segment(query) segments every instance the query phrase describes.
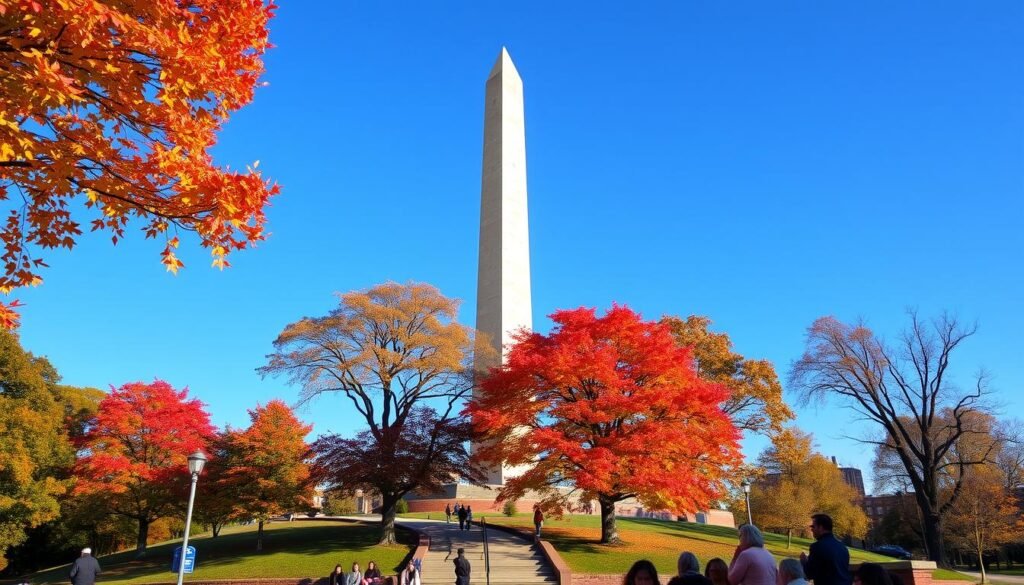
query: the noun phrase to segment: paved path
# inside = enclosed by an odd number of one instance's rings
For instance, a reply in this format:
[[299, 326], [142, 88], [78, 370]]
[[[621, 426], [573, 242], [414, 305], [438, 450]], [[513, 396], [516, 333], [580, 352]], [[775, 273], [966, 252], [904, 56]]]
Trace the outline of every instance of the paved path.
[[[449, 585], [454, 582], [454, 560], [460, 547], [465, 549], [465, 553], [471, 564], [473, 585], [486, 585], [486, 580], [482, 531], [478, 525], [474, 525], [470, 531], [459, 531], [457, 521], [450, 524], [437, 520], [400, 519], [396, 522], [430, 534], [431, 545], [423, 561], [422, 572], [422, 585]], [[517, 585], [550, 584], [558, 582], [553, 569], [536, 547], [517, 536], [491, 528], [488, 532], [488, 546], [490, 553], [490, 584], [495, 585]]]
[[[989, 573], [985, 573], [988, 580], [994, 583], [1003, 583], [1011, 585], [1024, 585], [1024, 576], [1010, 575], [1004, 575]], [[960, 572], [980, 581], [981, 577], [981, 573], [958, 570]]]

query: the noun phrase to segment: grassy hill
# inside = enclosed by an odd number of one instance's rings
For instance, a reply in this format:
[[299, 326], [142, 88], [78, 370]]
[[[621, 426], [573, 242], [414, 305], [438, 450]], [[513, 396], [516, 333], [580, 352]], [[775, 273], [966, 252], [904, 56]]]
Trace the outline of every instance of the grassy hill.
[[[558, 551], [576, 574], [624, 574], [632, 563], [643, 557], [654, 562], [659, 571], [674, 574], [677, 558], [682, 551], [691, 551], [697, 555], [703, 567], [708, 560], [717, 557], [729, 562], [738, 542], [737, 529], [700, 524], [637, 518], [618, 518], [617, 525], [623, 545], [615, 547], [600, 546], [600, 517], [595, 515], [568, 515], [561, 519], [550, 518], [545, 520], [544, 536]], [[778, 559], [789, 556], [798, 557], [801, 552], [806, 552], [811, 543], [809, 539], [794, 538], [790, 549], [786, 549], [786, 536], [767, 533], [765, 537], [767, 549]], [[522, 514], [515, 516], [487, 515], [487, 523], [517, 526], [532, 530], [532, 515]], [[894, 559], [851, 548], [851, 561], [885, 561]]]
[[[327, 576], [336, 564], [342, 564], [347, 569], [356, 561], [364, 568], [369, 560], [375, 560], [383, 571], [396, 572], [401, 562], [411, 554], [417, 540], [411, 532], [399, 529], [398, 536], [402, 544], [388, 547], [376, 545], [380, 532], [377, 525], [343, 521], [318, 521], [271, 522], [265, 526], [263, 552], [256, 552], [256, 525], [227, 527], [216, 540], [208, 535], [190, 539], [190, 545], [197, 549], [196, 571], [184, 580], [294, 577], [315, 579]], [[169, 570], [173, 549], [180, 545], [180, 540], [150, 546], [144, 560], [134, 560], [134, 550], [98, 558], [103, 569], [102, 584], [174, 583], [177, 575]], [[28, 576], [32, 584], [67, 582], [68, 564]]]

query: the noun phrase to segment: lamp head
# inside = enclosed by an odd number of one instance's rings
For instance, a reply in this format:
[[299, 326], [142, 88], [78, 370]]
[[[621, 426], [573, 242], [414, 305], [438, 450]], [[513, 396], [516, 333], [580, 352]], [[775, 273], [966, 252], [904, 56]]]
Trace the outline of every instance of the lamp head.
[[202, 451], [197, 451], [188, 456], [188, 465], [190, 474], [198, 476], [202, 471], [207, 460], [207, 458]]
[[742, 484], [743, 491], [748, 494], [750, 493], [750, 484], [748, 481], [744, 481]]

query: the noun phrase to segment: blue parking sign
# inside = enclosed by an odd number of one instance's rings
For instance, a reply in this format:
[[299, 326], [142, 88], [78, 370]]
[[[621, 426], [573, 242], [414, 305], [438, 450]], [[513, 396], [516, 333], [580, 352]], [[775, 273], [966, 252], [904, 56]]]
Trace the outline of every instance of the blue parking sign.
[[[192, 546], [188, 546], [185, 557], [184, 568], [184, 573], [193, 573], [195, 565], [196, 549]], [[179, 564], [181, 561], [181, 546], [175, 548], [171, 568], [172, 572], [177, 573], [179, 569]]]

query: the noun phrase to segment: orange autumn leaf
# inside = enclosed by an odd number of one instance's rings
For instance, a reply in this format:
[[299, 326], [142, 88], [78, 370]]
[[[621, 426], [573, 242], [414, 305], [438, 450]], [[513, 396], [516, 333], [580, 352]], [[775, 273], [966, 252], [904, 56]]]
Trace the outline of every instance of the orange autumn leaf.
[[727, 470], [741, 461], [738, 445], [739, 432], [720, 406], [730, 394], [724, 385], [703, 380], [694, 369], [691, 349], [677, 345], [668, 325], [643, 321], [637, 313], [618, 305], [599, 318], [592, 309], [560, 310], [551, 316], [555, 329], [548, 335], [520, 331], [508, 353], [506, 364], [488, 374], [467, 410], [484, 439], [476, 454], [483, 461], [523, 467], [523, 473], [506, 481], [498, 498], [515, 500], [531, 492], [542, 495], [545, 506], [557, 510], [570, 505], [568, 488], [585, 499], [597, 499], [602, 513], [602, 543], [617, 542], [613, 505], [628, 498], [637, 498], [646, 508], [684, 513], [705, 509], [722, 495]]
[[[82, 232], [83, 216], [91, 229], [109, 231], [115, 245], [133, 219], [148, 237], [174, 237], [174, 231], [194, 231], [201, 246], [211, 250], [214, 266], [227, 267], [226, 255], [264, 239], [265, 208], [279, 187], [261, 176], [254, 164], [242, 173], [215, 165], [209, 151], [230, 114], [250, 102], [263, 69], [263, 55], [269, 47], [268, 24], [276, 7], [261, 0], [184, 0], [179, 2], [59, 0], [44, 3], [16, 0], [0, 3], [0, 200], [10, 204], [0, 227], [0, 291], [6, 294], [40, 282], [41, 252], [58, 247], [73, 248]], [[172, 272], [183, 266], [169, 242], [162, 253], [162, 263]], [[10, 303], [0, 306], [0, 326], [15, 327], [18, 319]]]

